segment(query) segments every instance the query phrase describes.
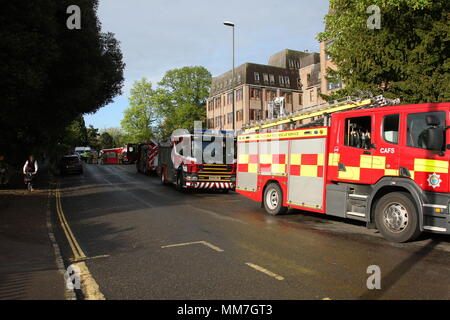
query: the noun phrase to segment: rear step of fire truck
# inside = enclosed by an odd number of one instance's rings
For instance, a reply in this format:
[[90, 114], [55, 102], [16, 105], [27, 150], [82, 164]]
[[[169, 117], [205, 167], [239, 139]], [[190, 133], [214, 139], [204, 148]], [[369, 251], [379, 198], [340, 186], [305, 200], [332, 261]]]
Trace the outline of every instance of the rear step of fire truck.
[[[385, 98], [381, 95], [370, 98], [363, 99], [354, 97], [347, 97], [330, 102], [312, 106], [275, 119], [269, 119], [253, 122], [248, 125], [243, 127], [243, 132], [245, 133], [265, 131], [270, 131], [270, 128], [278, 130], [288, 129], [292, 129], [297, 122], [302, 120], [314, 118], [321, 118], [324, 122], [327, 118], [327, 116], [335, 112], [345, 111], [358, 108], [371, 107], [383, 107], [383, 106], [399, 104], [399, 99], [392, 100]], [[327, 125], [326, 123], [321, 125]]]

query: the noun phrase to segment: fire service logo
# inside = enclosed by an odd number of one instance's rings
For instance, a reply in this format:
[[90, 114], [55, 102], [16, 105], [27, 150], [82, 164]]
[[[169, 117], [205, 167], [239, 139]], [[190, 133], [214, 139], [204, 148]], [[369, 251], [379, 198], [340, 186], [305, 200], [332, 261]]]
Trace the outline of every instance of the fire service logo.
[[429, 184], [429, 186], [434, 187], [432, 188], [440, 187], [440, 183], [443, 181], [440, 179], [440, 175], [434, 173], [429, 175], [427, 180]]

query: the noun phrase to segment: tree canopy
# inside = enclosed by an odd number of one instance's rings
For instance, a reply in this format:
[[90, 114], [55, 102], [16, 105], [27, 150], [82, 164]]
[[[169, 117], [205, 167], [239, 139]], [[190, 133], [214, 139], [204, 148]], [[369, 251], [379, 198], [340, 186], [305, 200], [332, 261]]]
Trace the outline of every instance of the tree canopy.
[[178, 69], [169, 70], [158, 84], [157, 88], [153, 89], [151, 83], [145, 79], [135, 82], [131, 90], [129, 100], [130, 106], [124, 113], [124, 118], [122, 122], [122, 127], [130, 139], [130, 142], [138, 142], [145, 141], [151, 138], [163, 138], [169, 136], [175, 129], [184, 128], [189, 130], [193, 129], [194, 121], [204, 121], [206, 113], [205, 108], [206, 102], [211, 84], [211, 75], [209, 71], [203, 67], [199, 66], [185, 67]]
[[[111, 33], [103, 33], [100, 29], [100, 23], [97, 17], [97, 1], [89, 0], [32, 0], [28, 1], [6, 1], [2, 6], [2, 17], [0, 24], [0, 73], [1, 77], [0, 94], [0, 125], [2, 132], [0, 139], [0, 147], [7, 146], [11, 153], [29, 152], [33, 149], [49, 148], [61, 140], [67, 127], [81, 114], [94, 112], [110, 102], [121, 91], [124, 65], [118, 42]], [[66, 13], [67, 7], [74, 4], [81, 8], [81, 29], [68, 29], [66, 22], [70, 15]]]
[[136, 81], [131, 89], [129, 100], [130, 107], [124, 111], [124, 117], [121, 123], [122, 128], [127, 134], [130, 143], [135, 143], [148, 140], [155, 137], [155, 126], [157, 119], [157, 114], [154, 101], [154, 93], [151, 82], [144, 78], [139, 81]]
[[[329, 70], [330, 79], [341, 79], [347, 87], [333, 96], [347, 95], [356, 89], [370, 91], [376, 94], [382, 94], [390, 98], [399, 98], [405, 103], [436, 102], [450, 100], [450, 0], [330, 0], [330, 13], [325, 17], [326, 30], [318, 35], [320, 41], [333, 41], [326, 49], [337, 67], [336, 71]], [[372, 5], [379, 5], [381, 17], [381, 29], [369, 29], [367, 24], [370, 14], [365, 11]]]

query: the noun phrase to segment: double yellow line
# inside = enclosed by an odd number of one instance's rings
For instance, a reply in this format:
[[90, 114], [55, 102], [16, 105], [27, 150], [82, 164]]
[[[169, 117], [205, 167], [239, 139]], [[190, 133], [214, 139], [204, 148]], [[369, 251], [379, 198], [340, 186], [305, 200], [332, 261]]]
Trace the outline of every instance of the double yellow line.
[[74, 260], [77, 261], [86, 259], [86, 256], [81, 248], [72, 232], [64, 214], [61, 203], [61, 196], [60, 191], [58, 186], [55, 191], [56, 201], [56, 208], [57, 212], [60, 222], [62, 228], [65, 234], [74, 256]]

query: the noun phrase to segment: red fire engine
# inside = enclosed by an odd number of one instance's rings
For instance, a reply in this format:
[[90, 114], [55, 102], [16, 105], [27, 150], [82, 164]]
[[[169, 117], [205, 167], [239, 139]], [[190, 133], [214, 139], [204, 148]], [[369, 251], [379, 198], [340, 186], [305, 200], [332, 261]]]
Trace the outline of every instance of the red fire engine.
[[102, 149], [100, 152], [100, 156], [102, 164], [119, 164], [121, 161], [122, 156], [123, 148], [111, 148], [109, 149]]
[[158, 165], [158, 151], [159, 145], [157, 141], [151, 140], [151, 141], [137, 144], [137, 155], [135, 156], [136, 160], [136, 167], [137, 171], [145, 174], [150, 173], [155, 171]]
[[[235, 188], [236, 172], [236, 166], [234, 154], [235, 142], [234, 135], [231, 139], [231, 149], [223, 140], [220, 144], [222, 158], [218, 161], [213, 163], [209, 162], [204, 159], [198, 160], [195, 150], [196, 146], [195, 139], [193, 134], [186, 134], [173, 137], [170, 143], [161, 144], [159, 148], [159, 164], [158, 173], [161, 177], [162, 184], [174, 183], [179, 190], [186, 189], [214, 189], [226, 192]], [[198, 147], [201, 153], [209, 146], [214, 139], [223, 139], [224, 135], [202, 134], [202, 141], [198, 142]], [[180, 148], [181, 144], [186, 144], [190, 149], [187, 153], [186, 149]], [[228, 157], [232, 161], [227, 161]]]
[[[262, 203], [268, 213], [274, 215], [285, 213], [289, 207], [363, 221], [371, 228], [377, 228], [384, 237], [391, 241], [402, 242], [414, 239], [423, 231], [427, 231], [446, 234], [450, 234], [450, 187], [449, 170], [450, 146], [445, 143], [450, 140], [450, 133], [446, 130], [450, 124], [450, 103], [432, 103], [409, 105], [376, 107], [371, 99], [361, 101], [348, 101], [309, 110], [247, 128], [245, 132], [238, 136], [238, 151], [237, 192]], [[316, 125], [287, 130], [278, 129], [304, 119], [315, 119]], [[270, 132], [271, 127], [279, 130]], [[317, 125], [318, 119], [323, 123]]]

